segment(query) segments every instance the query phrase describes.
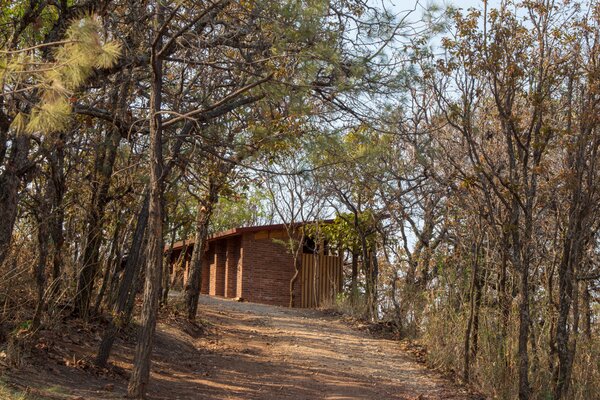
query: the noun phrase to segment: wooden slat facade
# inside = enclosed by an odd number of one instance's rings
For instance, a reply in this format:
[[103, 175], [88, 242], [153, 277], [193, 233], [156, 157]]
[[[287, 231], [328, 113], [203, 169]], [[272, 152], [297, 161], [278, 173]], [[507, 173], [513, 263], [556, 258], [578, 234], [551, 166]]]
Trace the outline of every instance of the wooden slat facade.
[[308, 254], [302, 254], [301, 279], [302, 294], [301, 299], [301, 307], [306, 308], [311, 308], [318, 307], [328, 302], [332, 303], [342, 287], [342, 265], [340, 257], [335, 256]]

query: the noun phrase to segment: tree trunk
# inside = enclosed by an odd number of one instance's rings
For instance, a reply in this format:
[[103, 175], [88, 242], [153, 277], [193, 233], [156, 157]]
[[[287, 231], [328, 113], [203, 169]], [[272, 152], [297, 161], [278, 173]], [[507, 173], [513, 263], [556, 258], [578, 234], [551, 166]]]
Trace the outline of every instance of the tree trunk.
[[202, 261], [208, 236], [209, 224], [213, 209], [218, 200], [219, 186], [211, 179], [209, 186], [208, 195], [206, 201], [199, 202], [197, 211], [196, 230], [195, 241], [190, 262], [190, 269], [187, 281], [185, 287], [185, 301], [187, 312], [187, 316], [190, 321], [195, 320], [198, 304], [201, 282]]
[[367, 313], [366, 318], [372, 321], [374, 316], [371, 313], [372, 309], [370, 303], [372, 298], [371, 273], [371, 259], [365, 235], [360, 231], [361, 248], [362, 254], [363, 271], [365, 275], [366, 284], [365, 291], [367, 307]]
[[173, 269], [170, 282], [170, 286], [179, 286], [180, 276], [181, 278], [181, 284], [182, 282], [181, 288], [183, 288], [183, 277], [185, 274], [186, 267], [186, 263], [188, 260], [188, 250], [189, 246], [187, 241], [184, 240], [183, 243], [182, 249], [173, 267]]
[[2, 265], [9, 252], [12, 239], [12, 234], [17, 214], [17, 197], [19, 186], [21, 182], [22, 169], [24, 168], [29, 150], [29, 137], [24, 134], [19, 134], [15, 139], [9, 160], [6, 164], [4, 169], [0, 174], [0, 265]]
[[117, 258], [118, 250], [117, 250], [120, 237], [120, 230], [121, 224], [120, 217], [120, 213], [117, 213], [117, 219], [111, 242], [111, 246], [109, 254], [105, 262], [105, 268], [100, 289], [99, 289], [93, 309], [93, 314], [97, 314], [100, 309], [104, 296], [110, 280], [116, 272], [119, 261]]
[[351, 269], [352, 267], [351, 276], [351, 289], [350, 287], [351, 303], [355, 305], [357, 300], [358, 294], [358, 260], [359, 254], [355, 251], [352, 252]]
[[503, 351], [502, 351], [504, 363], [504, 367], [503, 374], [509, 366], [509, 355], [507, 350], [509, 338], [509, 327], [511, 308], [511, 297], [508, 286], [508, 240], [507, 236], [504, 232], [502, 240], [502, 257], [501, 261], [500, 284], [499, 282], [500, 289], [499, 293], [502, 317], [501, 323], [502, 347]]
[[478, 276], [479, 262], [478, 258], [479, 246], [478, 244], [473, 244], [472, 254], [473, 252], [473, 264], [472, 277], [470, 291], [470, 299], [469, 316], [468, 318], [464, 341], [464, 353], [463, 378], [464, 382], [469, 382], [470, 378], [470, 371], [472, 360], [472, 351], [470, 347], [472, 338], [472, 333], [475, 329], [476, 299], [476, 293], [478, 289]]
[[371, 263], [371, 274], [370, 278], [371, 282], [371, 298], [370, 302], [371, 306], [371, 313], [372, 317], [376, 322], [379, 318], [379, 314], [377, 309], [378, 299], [378, 286], [379, 266], [377, 256], [377, 247], [373, 245], [373, 249], [371, 253], [372, 260]]
[[35, 269], [35, 277], [37, 296], [36, 310], [32, 322], [32, 331], [36, 331], [40, 327], [42, 314], [44, 307], [44, 294], [46, 283], [46, 273], [45, 273], [48, 256], [48, 214], [47, 205], [44, 193], [40, 193], [40, 202], [38, 218], [37, 236], [38, 242], [38, 260]]
[[591, 325], [592, 317], [591, 300], [591, 296], [589, 290], [588, 284], [585, 280], [583, 283], [584, 284], [583, 291], [582, 302], [584, 310], [583, 309], [584, 314], [583, 316], [584, 320], [583, 327], [583, 331], [586, 339], [591, 341]]
[[395, 323], [397, 331], [400, 335], [404, 335], [403, 328], [403, 324], [404, 320], [403, 316], [402, 309], [398, 300], [397, 295], [398, 289], [397, 287], [400, 280], [398, 273], [398, 271], [395, 267], [391, 281], [391, 297], [394, 308], [395, 318]]
[[[295, 307], [294, 285], [298, 279], [302, 265], [302, 257], [303, 245], [305, 238], [304, 232], [300, 237], [298, 246], [294, 249], [293, 253], [293, 257], [294, 273], [292, 277], [289, 282], [289, 308]], [[291, 237], [290, 240], [294, 240]]]
[[64, 161], [65, 157], [64, 147], [65, 143], [65, 133], [61, 132], [55, 145], [55, 151], [51, 152], [50, 163], [52, 183], [52, 205], [50, 225], [50, 236], [53, 242], [52, 253], [52, 295], [59, 293], [61, 286], [61, 279], [63, 264], [63, 255], [64, 239], [63, 226], [65, 214], [63, 204], [64, 195], [66, 190], [65, 183]]
[[475, 307], [473, 318], [472, 346], [471, 357], [471, 362], [475, 362], [478, 352], [479, 340], [479, 320], [481, 304], [482, 292], [482, 281], [481, 272], [479, 268], [476, 275], [475, 290], [474, 308]]
[[92, 184], [92, 198], [87, 217], [86, 243], [83, 252], [83, 259], [78, 281], [75, 302], [75, 314], [83, 318], [89, 317], [90, 303], [94, 284], [99, 267], [99, 252], [102, 241], [103, 221], [106, 207], [109, 201], [108, 192], [110, 187], [111, 177], [121, 136], [117, 129], [112, 129], [107, 134], [104, 141], [97, 149], [97, 157], [95, 163], [95, 178]]
[[298, 258], [294, 256], [294, 273], [292, 277], [289, 282], [289, 308], [291, 308], [295, 307], [294, 285], [297, 280], [299, 275], [300, 267], [298, 267]]
[[[130, 249], [122, 276], [116, 301], [111, 303], [113, 310], [113, 316], [109, 325], [104, 334], [95, 360], [95, 364], [101, 367], [105, 366], [108, 360], [116, 336], [120, 330], [128, 324], [132, 313], [135, 297], [138, 291], [141, 279], [140, 274], [141, 266], [145, 264], [145, 250], [147, 247], [147, 229], [149, 214], [150, 193], [146, 190], [143, 197], [142, 206], [138, 216], [134, 232]], [[183, 142], [182, 138], [188, 135], [193, 126], [191, 123], [186, 123], [172, 149], [171, 158], [163, 171], [163, 175], [168, 176], [170, 171], [177, 161], [177, 157]]]
[[95, 364], [101, 367], [105, 367], [111, 351], [114, 340], [119, 331], [125, 326], [128, 319], [125, 315], [128, 308], [128, 301], [130, 297], [135, 297], [135, 291], [134, 279], [142, 264], [141, 260], [143, 251], [145, 250], [144, 241], [148, 219], [149, 209], [149, 193], [146, 192], [142, 203], [142, 207], [139, 213], [130, 249], [121, 281], [116, 302], [113, 306], [112, 317], [108, 327], [105, 331], [100, 344], [95, 360]]
[[[107, 289], [106, 299], [104, 301], [108, 309], [112, 309], [116, 303], [119, 289], [119, 284], [125, 269], [126, 262], [128, 258], [125, 258], [125, 264], [123, 263], [124, 259], [124, 251], [125, 245], [130, 243], [129, 235], [134, 233], [128, 230], [132, 227], [136, 228], [133, 224], [133, 218], [126, 223], [126, 228], [117, 243], [113, 260], [111, 274]], [[137, 214], [135, 218], [137, 221]]]
[[[168, 297], [170, 284], [170, 271], [171, 259], [173, 251], [173, 246], [175, 241], [176, 235], [176, 229], [173, 229], [170, 243], [169, 248], [164, 257], [165, 259], [163, 265], [162, 293], [161, 298], [161, 304], [166, 305], [168, 301]], [[173, 275], [175, 272], [173, 270]]]
[[563, 258], [558, 270], [559, 280], [559, 310], [556, 328], [556, 334], [555, 338], [558, 361], [557, 369], [555, 371], [555, 377], [554, 398], [558, 400], [564, 396], [568, 388], [571, 366], [569, 354], [569, 316], [574, 293], [573, 282], [574, 281], [572, 264], [573, 240], [569, 240], [569, 233], [568, 231]]
[[527, 345], [529, 336], [529, 326], [530, 322], [529, 311], [529, 285], [528, 281], [529, 273], [528, 268], [522, 268], [521, 273], [520, 291], [519, 318], [518, 350], [519, 364], [519, 400], [525, 400], [529, 399], [530, 393], [528, 374], [529, 370], [529, 362]]
[[[151, 56], [152, 76], [150, 107], [150, 143], [149, 147], [150, 157], [150, 197], [149, 206], [147, 263], [141, 317], [141, 328], [139, 332], [135, 353], [132, 373], [129, 382], [127, 395], [132, 398], [144, 398], [150, 374], [151, 358], [158, 309], [161, 291], [161, 280], [163, 256], [163, 171], [161, 111], [162, 103], [162, 61], [156, 50], [162, 48], [162, 33], [158, 33], [159, 37], [154, 42]], [[161, 29], [163, 18], [163, 8], [160, 4], [156, 4], [155, 15], [155, 29]]]

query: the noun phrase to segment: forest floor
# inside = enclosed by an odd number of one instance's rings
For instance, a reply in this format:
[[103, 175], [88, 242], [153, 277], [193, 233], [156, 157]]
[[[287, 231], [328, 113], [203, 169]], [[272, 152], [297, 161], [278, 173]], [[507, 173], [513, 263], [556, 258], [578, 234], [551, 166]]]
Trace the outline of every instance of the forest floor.
[[[200, 325], [190, 325], [176, 312], [162, 312], [154, 348], [151, 382], [148, 388], [148, 399], [420, 399], [474, 399], [468, 392], [421, 364], [396, 341], [373, 335], [363, 329], [352, 327], [341, 316], [317, 310], [291, 309], [201, 296], [199, 309]], [[35, 349], [26, 359], [26, 365], [15, 371], [2, 366], [0, 370], [0, 398], [9, 397], [7, 386], [26, 394], [17, 399], [108, 399], [123, 398], [132, 361], [136, 335], [130, 332], [117, 341], [109, 369], [98, 369], [90, 363], [100, 338], [101, 325], [83, 325], [74, 321], [66, 321], [70, 326], [41, 332]]]

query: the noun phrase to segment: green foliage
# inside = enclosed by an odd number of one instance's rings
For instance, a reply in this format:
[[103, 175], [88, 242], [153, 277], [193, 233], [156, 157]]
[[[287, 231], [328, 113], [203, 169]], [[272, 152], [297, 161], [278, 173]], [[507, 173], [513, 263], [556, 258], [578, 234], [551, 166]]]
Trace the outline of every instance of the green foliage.
[[220, 198], [211, 217], [211, 231], [217, 232], [238, 227], [249, 226], [258, 224], [265, 220], [268, 216], [266, 205], [267, 195], [258, 191], [253, 191], [248, 193], [236, 194], [231, 193]]
[[16, 327], [15, 332], [26, 331], [28, 331], [31, 327], [32, 322], [31, 320], [27, 320], [22, 322]]
[[[27, 25], [22, 33], [16, 40], [18, 45], [25, 45], [32, 42], [38, 42], [44, 38], [54, 26], [58, 16], [58, 11], [56, 7], [49, 7], [45, 6], [44, 2], [34, 2], [27, 0], [0, 0], [0, 25], [4, 28], [14, 25], [19, 26], [16, 22], [20, 20], [31, 7], [43, 9], [31, 24]], [[0, 32], [0, 42], [4, 43], [10, 38], [13, 33], [11, 29], [2, 29]], [[73, 0], [69, 0], [65, 2], [71, 7]]]
[[65, 37], [53, 51], [54, 58], [53, 62], [45, 62], [39, 49], [47, 46], [37, 46], [11, 51], [4, 51], [0, 63], [0, 77], [9, 85], [20, 91], [29, 86], [31, 91], [36, 90], [39, 101], [28, 117], [22, 113], [16, 114], [13, 128], [18, 131], [51, 133], [64, 130], [68, 124], [75, 92], [88, 78], [95, 68], [110, 68], [116, 63], [121, 51], [121, 45], [115, 41], [102, 41], [100, 32], [102, 27], [99, 20], [91, 15], [73, 22], [67, 30]]
[[55, 132], [63, 130], [68, 126], [71, 107], [67, 100], [62, 95], [53, 101], [45, 102], [40, 104], [32, 112], [28, 123], [25, 129], [29, 132], [41, 131], [46, 133]]
[[[358, 222], [355, 226], [354, 214], [350, 213], [346, 213], [342, 215], [337, 215], [332, 223], [322, 224], [319, 227], [320, 232], [329, 242], [332, 247], [339, 247], [349, 250], [354, 253], [360, 252], [361, 246], [361, 239], [360, 232], [366, 232], [367, 246], [372, 247], [375, 243], [376, 237], [373, 225], [373, 218], [371, 210], [358, 214]], [[315, 227], [308, 227], [314, 231]]]

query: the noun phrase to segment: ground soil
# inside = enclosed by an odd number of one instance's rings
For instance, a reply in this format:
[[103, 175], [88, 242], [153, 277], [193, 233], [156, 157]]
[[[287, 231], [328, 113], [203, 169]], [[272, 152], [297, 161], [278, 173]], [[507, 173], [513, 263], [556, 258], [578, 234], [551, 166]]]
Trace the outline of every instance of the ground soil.
[[[342, 317], [324, 311], [292, 309], [201, 296], [198, 325], [188, 324], [175, 312], [163, 313], [157, 332], [148, 397], [152, 399], [438, 399], [473, 399], [466, 391], [418, 362], [398, 342], [351, 327]], [[26, 361], [27, 365], [17, 370], [3, 367], [1, 380], [28, 390], [33, 398], [70, 399], [107, 399], [124, 398], [136, 338], [131, 331], [117, 341], [110, 367], [106, 369], [95, 368], [90, 361], [99, 341], [101, 325], [80, 325], [67, 321], [62, 329], [41, 332], [37, 345]]]

